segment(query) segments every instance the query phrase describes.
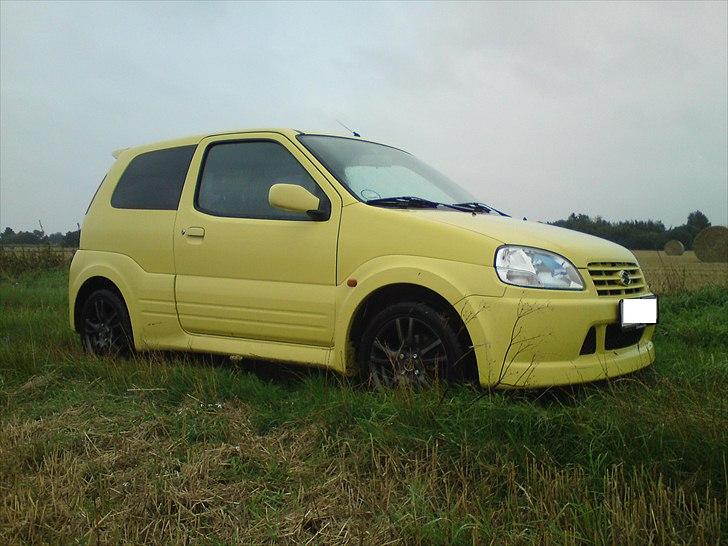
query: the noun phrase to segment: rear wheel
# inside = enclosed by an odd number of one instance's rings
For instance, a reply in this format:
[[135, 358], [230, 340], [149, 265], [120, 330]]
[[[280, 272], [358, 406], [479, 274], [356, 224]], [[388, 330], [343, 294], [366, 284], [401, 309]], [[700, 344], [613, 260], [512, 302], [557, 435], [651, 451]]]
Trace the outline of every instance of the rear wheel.
[[91, 293], [82, 306], [80, 321], [80, 335], [83, 346], [87, 352], [100, 356], [127, 356], [132, 353], [133, 347], [131, 325], [126, 307], [122, 299], [115, 293], [106, 289], [100, 289]]
[[363, 333], [358, 351], [359, 368], [366, 379], [374, 388], [383, 389], [396, 387], [427, 388], [449, 376], [463, 359], [463, 349], [456, 333], [446, 315], [427, 304], [418, 302], [403, 302], [388, 307], [378, 312], [369, 322]]

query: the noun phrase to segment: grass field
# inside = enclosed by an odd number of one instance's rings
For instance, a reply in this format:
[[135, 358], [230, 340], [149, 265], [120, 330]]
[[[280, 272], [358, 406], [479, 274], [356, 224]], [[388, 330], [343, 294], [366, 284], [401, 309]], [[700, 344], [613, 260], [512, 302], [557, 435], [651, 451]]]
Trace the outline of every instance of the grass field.
[[714, 544], [727, 540], [728, 350], [728, 289], [710, 288], [663, 298], [656, 364], [640, 374], [606, 383], [536, 392], [486, 392], [463, 386], [417, 394], [370, 392], [324, 372], [190, 356], [150, 355], [127, 361], [86, 357], [66, 323], [66, 272], [55, 270], [25, 274], [0, 283], [0, 543], [245, 543], [466, 544]]

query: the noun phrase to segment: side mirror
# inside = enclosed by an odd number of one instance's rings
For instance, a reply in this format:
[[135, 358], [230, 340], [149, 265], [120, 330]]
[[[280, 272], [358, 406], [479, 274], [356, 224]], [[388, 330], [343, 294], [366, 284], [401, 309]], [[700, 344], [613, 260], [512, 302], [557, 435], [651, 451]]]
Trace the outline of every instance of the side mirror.
[[307, 214], [316, 220], [321, 220], [325, 219], [326, 214], [319, 210], [320, 200], [305, 188], [299, 185], [279, 183], [271, 186], [268, 197], [269, 203], [272, 207], [288, 211], [308, 213]]

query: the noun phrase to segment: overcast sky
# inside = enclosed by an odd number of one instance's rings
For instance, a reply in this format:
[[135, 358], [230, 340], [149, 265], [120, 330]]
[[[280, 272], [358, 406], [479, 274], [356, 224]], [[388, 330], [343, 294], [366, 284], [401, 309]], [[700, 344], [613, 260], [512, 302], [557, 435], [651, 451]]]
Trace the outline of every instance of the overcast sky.
[[0, 227], [34, 229], [39, 218], [48, 232], [74, 229], [100, 181], [112, 163], [111, 150], [179, 136], [246, 127], [289, 126], [303, 130], [342, 133], [337, 118], [367, 138], [405, 148], [444, 172], [486, 202], [530, 219], [553, 220], [577, 211], [613, 219], [662, 219], [668, 226], [682, 224], [691, 210], [702, 209], [714, 223], [728, 223], [728, 3], [500, 3], [264, 3], [21, 3], [2, 1], [0, 6]]

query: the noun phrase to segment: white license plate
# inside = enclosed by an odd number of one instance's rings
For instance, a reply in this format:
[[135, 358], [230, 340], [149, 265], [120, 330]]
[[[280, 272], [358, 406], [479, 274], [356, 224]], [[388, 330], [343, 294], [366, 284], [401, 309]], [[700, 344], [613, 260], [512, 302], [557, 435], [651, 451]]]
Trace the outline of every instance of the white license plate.
[[626, 328], [651, 324], [656, 324], [658, 320], [658, 302], [656, 297], [650, 297], [648, 298], [636, 298], [620, 300], [619, 306], [620, 312], [620, 319], [622, 327]]

